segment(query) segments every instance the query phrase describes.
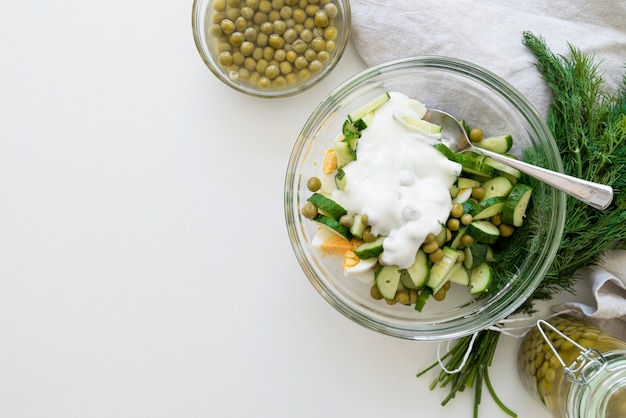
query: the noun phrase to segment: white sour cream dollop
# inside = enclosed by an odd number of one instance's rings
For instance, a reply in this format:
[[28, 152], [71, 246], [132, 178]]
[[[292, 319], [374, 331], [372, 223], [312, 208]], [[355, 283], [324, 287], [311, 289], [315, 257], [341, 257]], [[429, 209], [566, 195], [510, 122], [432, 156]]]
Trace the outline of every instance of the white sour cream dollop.
[[367, 214], [374, 235], [385, 235], [380, 263], [388, 265], [397, 265], [402, 268], [408, 268], [413, 264], [417, 252], [429, 233], [438, 234], [448, 218], [452, 205], [449, 190], [462, 170], [461, 166], [449, 160], [432, 146], [433, 139], [408, 127], [394, 118], [394, 111], [421, 119], [418, 109], [423, 108], [421, 104], [401, 93], [390, 92], [390, 100], [377, 109], [370, 125], [363, 131], [358, 143], [357, 159], [344, 167], [347, 182], [344, 190], [334, 190], [332, 198], [352, 213]]

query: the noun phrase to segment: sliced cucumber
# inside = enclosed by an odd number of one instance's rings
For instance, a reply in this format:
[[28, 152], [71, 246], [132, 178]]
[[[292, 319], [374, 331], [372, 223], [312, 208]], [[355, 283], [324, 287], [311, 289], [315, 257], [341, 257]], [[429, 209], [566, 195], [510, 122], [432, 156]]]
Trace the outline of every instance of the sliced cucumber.
[[414, 309], [419, 312], [421, 312], [425, 306], [426, 303], [432, 294], [432, 290], [428, 287], [424, 287], [420, 292], [417, 299]]
[[480, 187], [481, 183], [477, 180], [464, 177], [459, 177], [457, 180], [457, 185], [460, 189], [464, 189]]
[[468, 271], [462, 263], [456, 263], [450, 272], [448, 277], [450, 282], [453, 283], [465, 286], [469, 286], [470, 280]]
[[340, 168], [335, 175], [334, 179], [336, 187], [340, 190], [344, 190], [347, 181], [344, 170]]
[[467, 233], [474, 238], [477, 242], [481, 242], [487, 244], [492, 244], [496, 242], [500, 235], [499, 229], [495, 225], [489, 221], [485, 220], [478, 220], [472, 222], [468, 225], [468, 229]]
[[470, 282], [469, 272], [461, 263], [457, 263], [454, 268], [451, 272], [449, 276], [449, 280], [450, 282], [464, 286], [469, 286]]
[[475, 158], [468, 155], [456, 153], [457, 154], [453, 154], [452, 160], [462, 165], [462, 170], [467, 173], [472, 174], [478, 175], [482, 177], [489, 178], [493, 178], [496, 174], [496, 170], [492, 167], [481, 162]]
[[337, 168], [339, 169], [345, 167], [347, 164], [356, 159], [356, 153], [348, 142], [344, 141], [338, 141], [334, 143], [334, 148], [336, 153], [337, 161]]
[[495, 152], [499, 154], [505, 154], [511, 149], [512, 145], [512, 136], [509, 134], [503, 135], [495, 136], [484, 138], [479, 142], [475, 142], [474, 145], [487, 150]]
[[430, 274], [430, 269], [428, 257], [421, 249], [417, 251], [414, 263], [408, 268], [406, 270], [412, 281], [414, 288], [421, 288], [425, 285], [429, 278]]
[[441, 247], [445, 244], [447, 237], [447, 228], [445, 225], [441, 225], [441, 229], [439, 233], [437, 234], [436, 238], [437, 244], [438, 242], [439, 247]]
[[362, 216], [359, 214], [355, 214], [352, 225], [350, 228], [350, 231], [353, 236], [358, 239], [362, 239], [363, 233], [367, 227], [362, 221], [361, 222]]
[[353, 122], [354, 126], [361, 131], [367, 128], [371, 123], [374, 117], [374, 111], [372, 111], [357, 120]]
[[375, 282], [378, 289], [383, 298], [390, 300], [394, 299], [400, 282], [400, 268], [394, 265], [389, 265], [385, 266], [381, 266], [377, 271], [375, 277]]
[[468, 200], [464, 202], [462, 202], [463, 209], [464, 209], [463, 213], [466, 214], [471, 213], [478, 205], [478, 203], [473, 200]]
[[342, 128], [342, 135], [343, 133], [345, 139], [359, 138], [360, 136], [360, 131], [350, 120], [346, 120], [343, 125]]
[[470, 283], [471, 287], [470, 292], [472, 294], [477, 294], [487, 292], [493, 278], [493, 268], [486, 262], [471, 270], [470, 275]]
[[408, 128], [420, 133], [427, 135], [427, 136], [440, 137], [442, 130], [441, 126], [413, 116], [405, 114], [396, 109], [393, 113], [393, 118]]
[[497, 214], [502, 213], [506, 202], [506, 198], [497, 196], [495, 197], [491, 197], [479, 203], [470, 213], [475, 221], [476, 220], [487, 219]]
[[380, 236], [372, 242], [366, 242], [360, 245], [354, 249], [354, 253], [361, 259], [368, 259], [378, 257], [383, 251], [383, 242], [386, 237]]
[[351, 235], [350, 230], [335, 219], [328, 216], [322, 214], [318, 214], [313, 220], [319, 224], [326, 228], [331, 232], [349, 240], [352, 238]]
[[506, 177], [502, 176], [497, 176], [483, 183], [482, 187], [483, 187], [485, 191], [485, 197], [481, 200], [486, 200], [493, 197], [507, 197], [513, 188], [513, 185], [510, 180]]
[[453, 157], [453, 153], [450, 149], [449, 147], [442, 143], [437, 143], [432, 146], [436, 149], [447, 158], [450, 159]]
[[406, 269], [401, 269], [400, 272], [400, 284], [406, 288], [407, 289], [416, 289], [416, 288], [409, 274]]
[[463, 262], [464, 267], [469, 270], [473, 269], [486, 261], [489, 246], [485, 244], [476, 242], [471, 244], [464, 250], [465, 258]]
[[347, 210], [333, 200], [321, 194], [316, 192], [311, 195], [307, 200], [309, 202], [317, 206], [320, 211], [334, 219], [337, 220], [342, 216], [346, 214]]
[[515, 186], [509, 195], [503, 209], [503, 222], [517, 227], [522, 226], [525, 218], [527, 208], [531, 198], [532, 190], [530, 186], [520, 183]]
[[[522, 173], [518, 170], [514, 168], [510, 167], [491, 158], [487, 157], [484, 161], [484, 163], [493, 167], [500, 172], [500, 175], [507, 177], [515, 185], [521, 177]], [[503, 155], [512, 159], [516, 159], [516, 157], [508, 154]]]
[[458, 230], [452, 233], [452, 237], [450, 241], [450, 247], [454, 249], [458, 249], [462, 246], [461, 241], [467, 230], [467, 226], [466, 225], [462, 225]]
[[362, 118], [369, 113], [374, 111], [385, 103], [390, 100], [390, 96], [388, 92], [385, 93], [377, 97], [371, 101], [352, 112], [348, 115], [348, 119], [352, 122], [356, 121]]
[[450, 271], [455, 264], [460, 252], [449, 247], [443, 247], [444, 256], [443, 259], [433, 264], [430, 271], [430, 275], [426, 285], [432, 289], [433, 293], [435, 293], [445, 284], [447, 276]]

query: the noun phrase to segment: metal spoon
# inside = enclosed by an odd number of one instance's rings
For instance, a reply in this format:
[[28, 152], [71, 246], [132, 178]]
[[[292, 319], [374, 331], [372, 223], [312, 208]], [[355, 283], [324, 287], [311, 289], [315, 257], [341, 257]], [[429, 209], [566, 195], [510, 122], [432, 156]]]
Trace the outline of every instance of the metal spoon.
[[609, 186], [596, 183], [577, 178], [536, 166], [489, 151], [475, 146], [470, 142], [465, 130], [459, 122], [454, 117], [447, 113], [439, 110], [429, 109], [424, 119], [438, 125], [442, 126], [442, 142], [448, 146], [453, 152], [460, 152], [464, 150], [470, 150], [489, 157], [499, 162], [522, 172], [556, 188], [597, 209], [604, 210], [610, 205], [613, 199], [613, 189]]

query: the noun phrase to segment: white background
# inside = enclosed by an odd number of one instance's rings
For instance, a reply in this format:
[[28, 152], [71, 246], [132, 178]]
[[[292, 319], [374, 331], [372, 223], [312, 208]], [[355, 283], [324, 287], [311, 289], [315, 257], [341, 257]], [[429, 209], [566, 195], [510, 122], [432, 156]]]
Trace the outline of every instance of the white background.
[[[443, 409], [439, 404], [448, 390], [428, 390], [433, 374], [417, 380], [414, 374], [435, 360], [436, 344], [410, 342], [375, 334], [340, 315], [321, 298], [302, 273], [293, 254], [284, 225], [283, 184], [287, 161], [298, 132], [318, 102], [344, 79], [365, 68], [351, 44], [336, 70], [317, 87], [296, 97], [277, 100], [252, 99], [221, 84], [202, 63], [194, 47], [191, 30], [191, 1], [31, 1], [4, 2], [0, 16], [0, 391], [0, 418], [200, 417], [376, 417], [381, 416], [472, 417], [472, 394], [464, 392]], [[514, 369], [518, 340], [503, 336], [490, 374], [502, 400], [522, 417], [547, 417], [546, 411], [524, 391]], [[503, 417], [484, 389], [481, 417]]]

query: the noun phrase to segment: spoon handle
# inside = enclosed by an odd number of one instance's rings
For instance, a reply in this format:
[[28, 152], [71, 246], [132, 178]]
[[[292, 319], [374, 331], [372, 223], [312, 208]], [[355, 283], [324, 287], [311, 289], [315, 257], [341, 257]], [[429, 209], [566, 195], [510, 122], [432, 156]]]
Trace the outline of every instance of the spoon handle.
[[604, 210], [610, 205], [613, 199], [613, 191], [612, 187], [588, 181], [539, 167], [486, 150], [476, 147], [472, 147], [472, 150], [489, 157], [499, 162], [516, 169], [526, 174], [552, 186], [597, 209]]

